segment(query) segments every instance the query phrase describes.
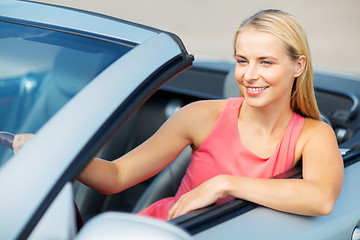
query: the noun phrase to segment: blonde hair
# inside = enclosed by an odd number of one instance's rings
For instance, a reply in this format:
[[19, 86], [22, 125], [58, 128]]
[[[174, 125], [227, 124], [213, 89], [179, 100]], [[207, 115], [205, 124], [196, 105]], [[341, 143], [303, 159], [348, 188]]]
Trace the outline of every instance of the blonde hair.
[[306, 35], [302, 27], [296, 19], [291, 15], [282, 11], [270, 9], [260, 11], [244, 21], [236, 32], [235, 34], [234, 49], [235, 54], [235, 45], [238, 34], [247, 27], [252, 27], [257, 30], [270, 33], [278, 37], [286, 43], [288, 53], [291, 59], [295, 61], [303, 54], [306, 58], [306, 64], [303, 73], [295, 79], [291, 95], [290, 105], [293, 111], [303, 116], [319, 120], [320, 116], [319, 110], [316, 102], [313, 84], [313, 71], [308, 43]]

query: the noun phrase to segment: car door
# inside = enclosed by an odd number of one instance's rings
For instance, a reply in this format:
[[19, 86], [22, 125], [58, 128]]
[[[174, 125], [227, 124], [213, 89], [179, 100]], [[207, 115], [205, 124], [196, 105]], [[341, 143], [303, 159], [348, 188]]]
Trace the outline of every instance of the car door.
[[66, 228], [71, 235], [71, 224], [68, 218], [51, 218], [41, 221], [54, 202], [61, 202], [50, 209], [62, 209], [55, 206], [67, 206], [62, 211], [70, 214], [74, 212], [71, 208], [72, 187], [68, 184], [90, 160], [117, 128], [157, 89], [172, 77], [191, 66], [193, 57], [187, 53], [180, 40], [172, 34], [111, 18], [92, 15], [53, 6], [20, 1], [6, 1], [0, 5], [1, 70], [0, 76], [1, 90], [5, 92], [0, 98], [0, 111], [3, 115], [1, 130], [17, 133], [35, 133], [35, 137], [14, 157], [10, 150], [3, 149], [0, 173], [0, 185], [2, 200], [0, 211], [1, 239], [27, 238], [38, 224], [49, 224], [54, 227], [39, 227], [35, 236], [56, 236], [57, 231]]

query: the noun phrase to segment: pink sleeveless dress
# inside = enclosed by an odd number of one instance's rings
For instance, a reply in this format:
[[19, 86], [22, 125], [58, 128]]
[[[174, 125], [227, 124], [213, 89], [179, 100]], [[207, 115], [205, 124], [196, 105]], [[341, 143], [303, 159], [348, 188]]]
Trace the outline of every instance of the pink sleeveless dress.
[[240, 176], [258, 178], [270, 178], [292, 168], [294, 161], [296, 144], [304, 124], [304, 118], [294, 112], [289, 124], [281, 140], [270, 157], [265, 159], [258, 156], [252, 152], [243, 145], [239, 136], [238, 127], [238, 114], [244, 98], [229, 98], [227, 102], [210, 134], [196, 151], [192, 151], [191, 162], [181, 183], [175, 197], [165, 198], [154, 203], [137, 214], [144, 215], [164, 220], [166, 220], [168, 211], [179, 198], [182, 195], [198, 186], [202, 183], [220, 174], [236, 175]]

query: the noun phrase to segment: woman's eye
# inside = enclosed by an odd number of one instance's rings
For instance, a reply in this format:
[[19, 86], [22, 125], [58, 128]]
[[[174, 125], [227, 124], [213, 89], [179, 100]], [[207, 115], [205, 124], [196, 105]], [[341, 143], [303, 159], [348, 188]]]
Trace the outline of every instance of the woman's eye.
[[262, 64], [269, 65], [273, 64], [272, 63], [271, 61], [262, 61]]
[[236, 61], [238, 62], [236, 63], [242, 64], [246, 64], [248, 62], [245, 60], [240, 59]]

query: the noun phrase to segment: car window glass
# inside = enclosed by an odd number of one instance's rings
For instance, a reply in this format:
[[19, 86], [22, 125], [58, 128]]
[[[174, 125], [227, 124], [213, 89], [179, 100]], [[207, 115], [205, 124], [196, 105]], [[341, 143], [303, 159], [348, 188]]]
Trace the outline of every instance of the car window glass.
[[[0, 116], [0, 130], [15, 133], [35, 133], [47, 121], [68, 101], [104, 69], [117, 59], [133, 48], [128, 45], [63, 32], [0, 21]], [[12, 155], [12, 151], [0, 145], [0, 166]]]

